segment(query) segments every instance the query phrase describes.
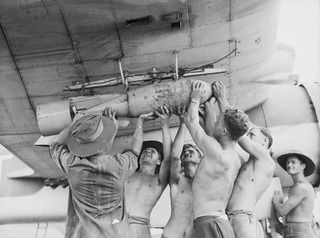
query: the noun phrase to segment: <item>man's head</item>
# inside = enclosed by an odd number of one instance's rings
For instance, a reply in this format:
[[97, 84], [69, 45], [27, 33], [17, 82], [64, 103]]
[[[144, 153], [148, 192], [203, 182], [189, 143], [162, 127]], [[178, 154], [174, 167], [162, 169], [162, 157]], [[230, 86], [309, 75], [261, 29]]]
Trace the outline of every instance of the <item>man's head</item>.
[[155, 173], [157, 174], [159, 171], [161, 163], [163, 159], [163, 148], [162, 143], [161, 143], [157, 141], [144, 141], [142, 147], [141, 152], [139, 158], [139, 168], [141, 168], [145, 166], [151, 167], [155, 167]]
[[81, 117], [72, 124], [69, 130], [68, 134], [67, 145], [71, 153], [77, 156], [82, 157], [90, 156], [102, 152], [107, 153], [112, 147], [117, 130], [117, 124], [111, 119], [98, 114], [90, 114]]
[[184, 145], [183, 150], [180, 157], [182, 165], [182, 167], [186, 176], [190, 178], [193, 178], [197, 169], [198, 166], [203, 156], [203, 154], [197, 146], [188, 143]]
[[289, 151], [289, 152], [278, 157], [278, 162], [280, 166], [284, 169], [291, 175], [295, 175], [303, 172], [304, 175], [307, 176], [311, 175], [314, 171], [315, 169], [315, 165], [313, 161], [308, 157], [298, 152], [293, 151]]
[[247, 134], [250, 138], [252, 140], [260, 144], [266, 148], [267, 149], [269, 149], [271, 146], [273, 142], [273, 139], [269, 131], [265, 128], [254, 127], [249, 130]]
[[220, 138], [228, 135], [232, 140], [236, 141], [243, 135], [247, 132], [250, 126], [250, 121], [248, 115], [243, 112], [243, 111], [236, 108], [229, 107], [225, 109], [224, 113], [220, 113], [219, 117], [217, 121], [214, 133], [215, 138]]

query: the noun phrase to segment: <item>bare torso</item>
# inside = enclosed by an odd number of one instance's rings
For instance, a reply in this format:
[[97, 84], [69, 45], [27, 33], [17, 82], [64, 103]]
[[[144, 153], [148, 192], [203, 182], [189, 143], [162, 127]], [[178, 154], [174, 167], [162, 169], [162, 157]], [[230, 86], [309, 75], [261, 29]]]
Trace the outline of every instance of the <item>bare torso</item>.
[[250, 157], [248, 161], [242, 166], [235, 182], [234, 187], [228, 204], [227, 211], [243, 210], [254, 211], [255, 206], [257, 202], [269, 185], [272, 179], [275, 166], [275, 164], [271, 157], [269, 158], [257, 160], [252, 157]]
[[129, 214], [133, 216], [137, 216], [142, 217], [149, 218], [152, 210], [156, 203], [160, 197], [165, 187], [161, 186], [160, 181], [159, 183], [158, 175], [146, 175], [140, 172], [137, 172], [127, 179], [125, 193], [126, 208]]
[[191, 236], [192, 230], [193, 215], [192, 206], [193, 197], [192, 194], [192, 179], [187, 178], [182, 174], [180, 174], [179, 179], [177, 183], [171, 182], [170, 185], [171, 210], [171, 215], [168, 222], [165, 227], [162, 236], [164, 238], [186, 238]]
[[301, 193], [305, 194], [305, 196], [303, 200], [293, 209], [287, 214], [286, 218], [286, 222], [312, 222], [313, 217], [313, 213], [315, 196], [313, 188], [308, 182], [303, 182], [305, 183], [298, 183], [293, 186], [299, 186], [299, 193], [301, 190]]
[[194, 179], [192, 189], [193, 189], [194, 199], [193, 205], [194, 211], [194, 218], [207, 215], [216, 215], [219, 213], [224, 213], [228, 201], [233, 187], [234, 181], [236, 177], [241, 164], [238, 155], [235, 150], [230, 150], [222, 152], [220, 159], [210, 158], [210, 152], [206, 153], [206, 151], [204, 151], [205, 156], [202, 160], [199, 166]]

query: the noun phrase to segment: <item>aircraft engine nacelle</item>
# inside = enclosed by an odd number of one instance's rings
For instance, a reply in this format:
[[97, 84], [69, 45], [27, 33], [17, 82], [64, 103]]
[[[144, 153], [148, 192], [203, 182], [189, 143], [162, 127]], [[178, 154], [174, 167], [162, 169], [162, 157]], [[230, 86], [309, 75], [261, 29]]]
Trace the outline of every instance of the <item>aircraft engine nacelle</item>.
[[[173, 110], [179, 105], [187, 105], [189, 102], [192, 82], [196, 80], [184, 79], [186, 80], [181, 80], [157, 83], [129, 91], [125, 94], [113, 94], [71, 98], [67, 100], [44, 104], [37, 107], [37, 120], [40, 131], [42, 135], [47, 136], [57, 134], [70, 123], [76, 114], [84, 115], [90, 113], [102, 113], [106, 107], [110, 106], [117, 110], [117, 115], [120, 117], [137, 117], [141, 114], [151, 112], [161, 106], [165, 105]], [[206, 88], [205, 96], [201, 99], [201, 103], [206, 101], [212, 96], [212, 88], [210, 84], [202, 81]]]
[[[272, 134], [274, 141], [272, 148], [274, 160], [275, 159], [289, 149], [294, 149], [302, 152], [311, 158], [317, 166], [314, 174], [307, 178], [314, 186], [319, 186], [319, 169], [320, 147], [319, 113], [320, 107], [320, 84], [306, 84], [301, 86], [281, 85], [274, 86], [270, 88], [269, 96], [266, 102], [248, 111], [247, 111], [253, 123], [268, 128]], [[291, 186], [293, 183], [291, 178], [278, 164], [275, 171], [275, 176], [280, 177], [281, 182], [283, 187]]]

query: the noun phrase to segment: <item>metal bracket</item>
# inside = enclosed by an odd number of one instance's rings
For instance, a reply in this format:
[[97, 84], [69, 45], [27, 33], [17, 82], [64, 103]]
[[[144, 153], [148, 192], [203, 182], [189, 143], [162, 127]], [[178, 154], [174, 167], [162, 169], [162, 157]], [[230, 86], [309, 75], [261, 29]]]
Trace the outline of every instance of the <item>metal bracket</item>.
[[124, 75], [122, 67], [121, 59], [118, 59], [118, 63], [121, 76], [122, 82], [126, 90], [128, 90], [128, 82], [126, 78], [125, 76], [124, 78]]
[[175, 71], [174, 80], [178, 80], [179, 79], [179, 75], [178, 60], [178, 51], [175, 50], [174, 52], [175, 56]]

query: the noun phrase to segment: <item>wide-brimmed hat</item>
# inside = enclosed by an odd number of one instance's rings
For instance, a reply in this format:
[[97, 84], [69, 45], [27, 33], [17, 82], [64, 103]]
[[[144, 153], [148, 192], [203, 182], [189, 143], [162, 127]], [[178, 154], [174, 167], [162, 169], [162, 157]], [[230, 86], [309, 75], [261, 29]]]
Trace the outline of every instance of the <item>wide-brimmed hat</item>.
[[117, 126], [115, 122], [111, 119], [106, 117], [99, 114], [90, 114], [82, 117], [74, 122], [70, 128], [68, 134], [67, 145], [71, 153], [75, 155], [80, 157], [84, 157], [96, 154], [102, 152], [106, 153], [111, 149], [117, 130]]
[[292, 150], [289, 151], [281, 155], [277, 158], [277, 160], [280, 166], [285, 170], [286, 170], [286, 161], [289, 157], [293, 156], [296, 157], [303, 162], [306, 166], [304, 170], [304, 175], [307, 176], [311, 175], [314, 171], [315, 169], [315, 165], [313, 161], [310, 158], [298, 151]]

